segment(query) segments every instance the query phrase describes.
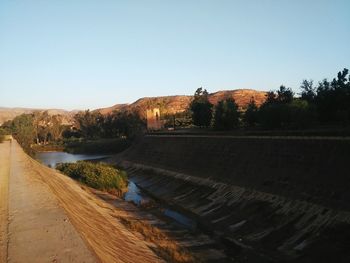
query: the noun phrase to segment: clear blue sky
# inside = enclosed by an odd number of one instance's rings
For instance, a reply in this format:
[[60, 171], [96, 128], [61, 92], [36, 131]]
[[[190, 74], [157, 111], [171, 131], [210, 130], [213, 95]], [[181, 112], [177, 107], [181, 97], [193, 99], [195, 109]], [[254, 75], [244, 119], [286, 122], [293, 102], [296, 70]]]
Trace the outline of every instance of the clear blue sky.
[[277, 89], [281, 83], [297, 90], [303, 78], [318, 80], [334, 77], [339, 70], [350, 67], [350, 1], [323, 0], [255, 0], [227, 0], [167, 0], [151, 1], [115, 0], [107, 1], [71, 0], [43, 1], [27, 0], [0, 0], [0, 106], [79, 109], [109, 106], [118, 103], [132, 102], [139, 97], [181, 94], [191, 94], [201, 85], [210, 92], [226, 89], [251, 88], [261, 90]]

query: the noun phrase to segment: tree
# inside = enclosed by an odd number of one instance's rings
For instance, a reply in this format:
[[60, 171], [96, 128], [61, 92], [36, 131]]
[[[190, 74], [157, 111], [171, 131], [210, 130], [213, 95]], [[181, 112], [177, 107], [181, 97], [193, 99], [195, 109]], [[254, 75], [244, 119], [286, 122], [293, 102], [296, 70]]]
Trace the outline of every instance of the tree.
[[33, 123], [35, 135], [36, 142], [37, 144], [42, 143], [46, 144], [48, 142], [53, 141], [57, 141], [62, 138], [62, 134], [64, 127], [62, 124], [63, 123], [63, 119], [62, 115], [56, 114], [58, 115], [51, 115], [46, 111], [36, 111], [32, 113], [33, 117]]
[[77, 127], [81, 132], [82, 136], [89, 139], [94, 138], [100, 137], [103, 131], [102, 132], [102, 127], [104, 119], [101, 113], [97, 112], [92, 112], [88, 110], [85, 110], [87, 111], [77, 113], [74, 117], [75, 123]]
[[307, 79], [303, 80], [301, 85], [300, 88], [302, 92], [301, 93], [301, 98], [309, 103], [310, 103], [314, 102], [316, 95], [316, 89], [313, 85], [313, 81], [311, 80], [305, 80]]
[[279, 89], [278, 91], [277, 89], [277, 101], [282, 104], [287, 104], [292, 102], [294, 96], [294, 92], [289, 88], [284, 87], [286, 86], [281, 85]]
[[243, 119], [246, 127], [254, 127], [258, 122], [258, 108], [255, 103], [254, 99], [252, 98], [249, 103], [245, 112], [244, 115]]
[[289, 88], [284, 87], [282, 84], [277, 92], [272, 91], [268, 92], [266, 101], [262, 105], [259, 110], [259, 120], [263, 128], [269, 129], [282, 128], [288, 127], [291, 121], [291, 115], [290, 108], [287, 106], [293, 101], [294, 95], [293, 91]]
[[325, 124], [339, 124], [346, 125], [350, 123], [350, 76], [348, 76], [349, 71], [345, 68], [337, 74], [337, 78], [335, 78], [330, 82], [326, 79], [319, 83], [317, 89], [317, 93], [315, 98], [315, 102], [320, 119], [321, 122]]
[[194, 99], [192, 101], [190, 105], [190, 109], [192, 113], [192, 118], [194, 125], [202, 127], [206, 127], [210, 126], [212, 117], [212, 111], [213, 105], [209, 102], [208, 97], [208, 91], [202, 88], [198, 88], [195, 93], [194, 95]]
[[20, 144], [21, 144], [25, 151], [30, 152], [31, 152], [31, 144], [33, 144], [35, 139], [35, 128], [33, 124], [34, 119], [32, 114], [23, 114], [16, 117], [11, 121], [10, 126], [10, 131], [11, 129], [13, 135]]
[[239, 117], [240, 115], [238, 110], [238, 106], [235, 102], [233, 98], [229, 98], [224, 100], [218, 102], [218, 103], [215, 108], [214, 119], [214, 128], [218, 130], [231, 130], [238, 127], [239, 121]]
[[143, 132], [145, 128], [145, 124], [141, 119], [137, 113], [133, 112], [122, 111], [120, 112], [114, 112], [113, 117], [112, 126], [118, 137], [125, 137], [129, 139], [132, 139], [138, 136]]
[[290, 120], [289, 127], [292, 128], [300, 129], [307, 128], [313, 126], [317, 121], [317, 117], [315, 105], [310, 103], [306, 100], [301, 98], [297, 98], [292, 101], [293, 102], [288, 105], [288, 111], [290, 115]]

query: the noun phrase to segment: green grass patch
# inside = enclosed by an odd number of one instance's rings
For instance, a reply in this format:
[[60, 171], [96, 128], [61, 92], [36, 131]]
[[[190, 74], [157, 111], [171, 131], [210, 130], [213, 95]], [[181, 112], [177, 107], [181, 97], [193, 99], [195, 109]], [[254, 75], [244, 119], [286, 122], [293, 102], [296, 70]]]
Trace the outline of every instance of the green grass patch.
[[62, 163], [57, 165], [56, 169], [62, 172], [70, 177], [79, 181], [93, 188], [101, 190], [110, 192], [110, 193], [119, 195], [124, 192], [127, 188], [127, 174], [123, 171], [117, 169], [109, 165], [102, 163], [94, 163], [83, 161], [79, 161], [76, 163]]

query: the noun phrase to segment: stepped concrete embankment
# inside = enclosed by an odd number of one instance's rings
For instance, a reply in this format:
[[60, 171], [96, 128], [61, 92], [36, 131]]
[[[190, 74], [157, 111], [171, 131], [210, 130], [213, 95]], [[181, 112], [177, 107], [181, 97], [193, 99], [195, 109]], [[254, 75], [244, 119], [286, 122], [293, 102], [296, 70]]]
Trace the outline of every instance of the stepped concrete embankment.
[[229, 251], [233, 256], [251, 261], [268, 262], [294, 261], [301, 262], [350, 262], [350, 247], [347, 241], [350, 237], [350, 185], [349, 174], [350, 140], [346, 138], [256, 137], [212, 136], [163, 136], [147, 136], [132, 146], [129, 150], [118, 156], [116, 161], [125, 168], [136, 183], [154, 196], [182, 209], [195, 218], [202, 227], [210, 231], [227, 245]]

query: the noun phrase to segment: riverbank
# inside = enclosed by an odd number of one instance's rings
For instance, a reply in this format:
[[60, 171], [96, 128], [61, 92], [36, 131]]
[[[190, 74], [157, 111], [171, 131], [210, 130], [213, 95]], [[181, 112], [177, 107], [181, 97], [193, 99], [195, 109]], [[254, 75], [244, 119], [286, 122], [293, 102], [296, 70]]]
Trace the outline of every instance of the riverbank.
[[0, 262], [7, 262], [8, 244], [8, 222], [9, 224], [8, 217], [8, 193], [9, 187], [8, 182], [10, 171], [10, 148], [8, 145], [9, 143], [0, 142], [0, 157], [1, 155], [0, 162]]
[[32, 165], [31, 160], [22, 150], [15, 141], [0, 144], [2, 173], [1, 174], [1, 181], [2, 189], [8, 188], [7, 195], [1, 197], [1, 208], [4, 209], [1, 214], [2, 219], [1, 226], [2, 230], [1, 239], [5, 241], [5, 251], [2, 244], [2, 262], [53, 262], [57, 261], [68, 262], [75, 262], [78, 260], [82, 260], [86, 262], [98, 262], [93, 252], [90, 250], [76, 230], [65, 211], [61, 207], [57, 199], [52, 193], [47, 185], [42, 183], [35, 171], [31, 169]]
[[[118, 215], [114, 213], [112, 215], [120, 220], [129, 230], [142, 236], [145, 241], [151, 243], [154, 251], [168, 262], [192, 262], [205, 261], [215, 262], [216, 259], [220, 262], [229, 262], [228, 258], [224, 252], [224, 247], [219, 243], [195, 228], [195, 223], [180, 212], [171, 208], [166, 204], [161, 204], [151, 198], [141, 190], [131, 181], [129, 181], [128, 190], [122, 197], [120, 194], [103, 192], [89, 187], [84, 184], [79, 183], [82, 189], [94, 194], [105, 202], [112, 204], [118, 212]], [[55, 162], [55, 156], [62, 160], [54, 153], [40, 153], [43, 155], [56, 155], [50, 160]], [[48, 165], [52, 162], [47, 163], [45, 156], [38, 159]], [[55, 165], [50, 166], [55, 168]]]
[[[95, 197], [82, 190], [80, 185], [73, 180], [49, 168], [42, 165], [25, 154], [18, 144], [14, 141], [0, 144], [1, 156], [1, 161], [7, 163], [10, 167], [10, 174], [5, 172], [9, 179], [9, 192], [7, 201], [10, 205], [8, 213], [10, 218], [7, 238], [8, 242], [8, 257], [14, 262], [112, 262], [117, 259], [123, 262], [163, 262], [160, 258], [155, 254], [145, 241], [131, 232], [119, 221], [109, 214], [110, 208], [102, 203]], [[0, 167], [6, 167], [3, 163]]]

